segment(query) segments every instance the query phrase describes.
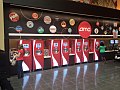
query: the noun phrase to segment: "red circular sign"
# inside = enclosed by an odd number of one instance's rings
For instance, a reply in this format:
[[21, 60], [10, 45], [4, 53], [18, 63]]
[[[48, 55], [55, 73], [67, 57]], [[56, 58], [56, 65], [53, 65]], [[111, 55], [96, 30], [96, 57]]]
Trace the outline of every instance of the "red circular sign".
[[38, 14], [36, 13], [32, 13], [32, 17], [35, 19], [38, 19]]
[[84, 21], [80, 23], [78, 27], [78, 31], [81, 37], [84, 38], [88, 38], [91, 34], [92, 29], [90, 24], [86, 21]]
[[9, 15], [10, 20], [14, 22], [17, 22], [19, 19], [19, 15], [15, 12], [11, 12]]
[[97, 21], [96, 24], [98, 26], [101, 24]]

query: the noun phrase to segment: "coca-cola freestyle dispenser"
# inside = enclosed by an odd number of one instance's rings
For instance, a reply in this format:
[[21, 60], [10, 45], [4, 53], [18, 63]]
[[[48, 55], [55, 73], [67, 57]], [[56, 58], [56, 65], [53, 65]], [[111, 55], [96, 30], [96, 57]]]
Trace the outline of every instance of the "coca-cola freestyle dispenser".
[[25, 51], [24, 57], [23, 60], [24, 58], [22, 65], [23, 71], [32, 71], [32, 41], [30, 40], [21, 40], [20, 39], [19, 44], [22, 44]]
[[89, 58], [89, 40], [85, 39], [83, 39], [82, 42], [82, 50], [83, 54], [81, 55], [83, 55], [82, 60], [82, 62], [88, 62]]
[[43, 71], [44, 65], [44, 41], [43, 40], [39, 40], [35, 39], [37, 40], [33, 40], [33, 70], [35, 70], [42, 69]]
[[51, 67], [55, 67], [58, 66], [56, 67], [61, 66], [61, 59], [60, 46], [60, 40], [58, 39], [53, 39], [51, 40], [47, 40], [47, 43], [49, 50], [51, 58]]
[[68, 65], [69, 63], [69, 40], [65, 39], [62, 39], [61, 42], [61, 65]]
[[100, 44], [100, 40], [94, 39], [94, 43], [95, 47], [94, 52], [94, 60], [99, 60], [100, 55], [99, 48]]
[[76, 63], [81, 63], [82, 61], [82, 55], [83, 57], [82, 53], [83, 55], [82, 50], [82, 39], [72, 39], [71, 41], [70, 39], [71, 52], [73, 54], [75, 54], [74, 61]]
[[100, 52], [99, 53], [100, 40], [94, 39], [90, 39], [90, 51], [94, 53], [93, 58], [93, 60], [96, 60], [94, 61], [99, 60]]

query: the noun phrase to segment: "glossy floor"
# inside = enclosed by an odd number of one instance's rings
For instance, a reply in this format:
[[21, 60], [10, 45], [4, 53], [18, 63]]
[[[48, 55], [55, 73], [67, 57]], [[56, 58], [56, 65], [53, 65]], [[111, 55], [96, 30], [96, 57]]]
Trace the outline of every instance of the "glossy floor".
[[112, 60], [108, 60], [106, 64], [103, 62], [88, 63], [71, 66], [64, 67], [51, 69], [50, 70], [38, 71], [30, 73], [27, 73], [25, 74], [23, 79], [17, 79], [17, 76], [11, 77], [10, 79], [11, 83], [15, 90], [120, 90], [120, 62], [113, 62]]

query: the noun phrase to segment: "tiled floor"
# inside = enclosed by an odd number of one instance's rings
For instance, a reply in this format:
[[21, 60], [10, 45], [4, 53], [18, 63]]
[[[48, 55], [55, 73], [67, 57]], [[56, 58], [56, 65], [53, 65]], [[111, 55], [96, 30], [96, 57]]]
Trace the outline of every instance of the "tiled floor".
[[106, 64], [104, 62], [100, 62], [88, 63], [71, 66], [64, 67], [51, 69], [50, 70], [38, 71], [30, 73], [27, 73], [25, 74], [23, 79], [17, 79], [17, 76], [11, 77], [10, 79], [11, 83], [14, 88], [14, 90], [120, 90], [120, 62], [113, 62], [112, 60], [108, 60]]

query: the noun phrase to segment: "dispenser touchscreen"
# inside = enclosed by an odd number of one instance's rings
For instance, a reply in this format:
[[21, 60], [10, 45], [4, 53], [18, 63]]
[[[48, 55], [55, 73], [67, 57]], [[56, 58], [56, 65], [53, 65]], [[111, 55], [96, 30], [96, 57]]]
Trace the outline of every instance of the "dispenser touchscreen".
[[77, 51], [80, 52], [81, 48], [80, 50], [81, 42], [77, 42]]
[[36, 48], [39, 48], [37, 49], [41, 48], [41, 43], [36, 43]]
[[[39, 55], [43, 54], [42, 53], [42, 50], [36, 50], [36, 54]], [[41, 48], [41, 43], [36, 43], [36, 48], [39, 49]]]
[[29, 44], [23, 44], [23, 48], [25, 49], [25, 53], [24, 56], [29, 56], [30, 55], [30, 51], [28, 50], [29, 46]]
[[63, 49], [65, 53], [68, 52], [68, 47], [67, 49], [68, 43], [66, 42], [63, 43], [64, 48], [65, 49]]
[[88, 42], [85, 42], [84, 45], [84, 51], [87, 51], [88, 49]]
[[57, 54], [59, 52], [58, 47], [58, 43], [54, 43], [54, 50], [53, 48], [54, 54]]

